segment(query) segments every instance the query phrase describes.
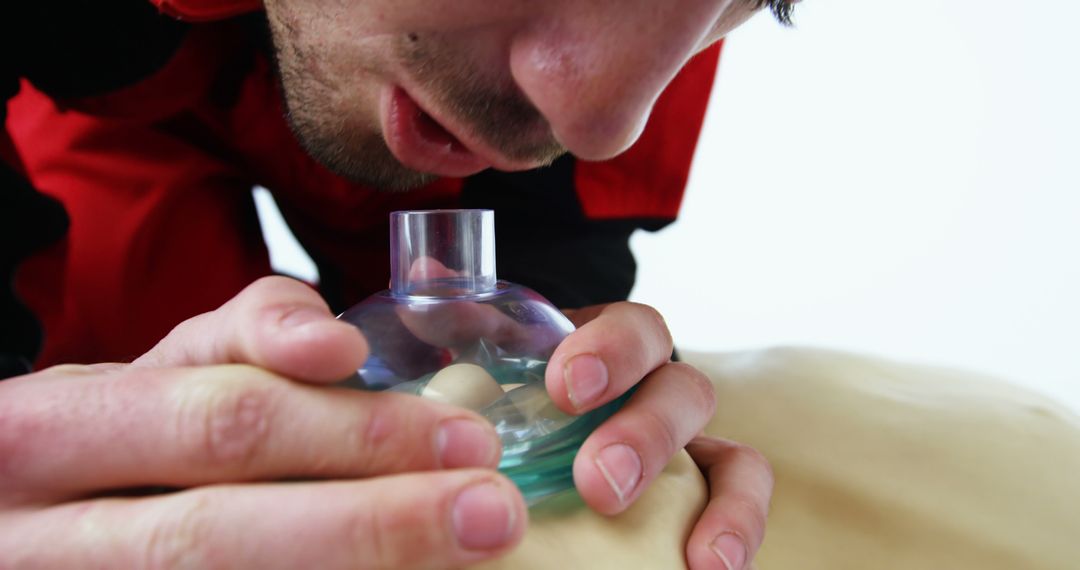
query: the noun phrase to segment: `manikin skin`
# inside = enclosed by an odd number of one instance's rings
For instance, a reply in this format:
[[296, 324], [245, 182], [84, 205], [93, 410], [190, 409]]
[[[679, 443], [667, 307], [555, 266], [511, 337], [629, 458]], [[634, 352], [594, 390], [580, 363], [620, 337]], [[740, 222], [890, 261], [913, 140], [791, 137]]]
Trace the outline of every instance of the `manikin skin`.
[[425, 398], [478, 411], [502, 397], [505, 393], [503, 389], [489, 373], [477, 364], [461, 363], [447, 366], [434, 375], [420, 394]]
[[[706, 433], [748, 443], [768, 456], [777, 475], [767, 538], [754, 564], [760, 570], [799, 570], [946, 568], [962, 570], [1069, 570], [1080, 560], [1080, 517], [1075, 516], [1080, 496], [1080, 417], [1045, 398], [997, 380], [972, 373], [823, 350], [784, 348], [731, 354], [683, 353], [684, 358], [708, 374], [716, 387], [719, 405]], [[684, 567], [681, 549], [707, 499], [705, 483], [688, 458], [677, 456], [637, 504], [622, 514], [607, 519], [569, 501], [537, 509], [522, 545], [506, 559], [483, 566], [486, 570], [564, 568], [616, 569], [635, 568], [673, 569]]]

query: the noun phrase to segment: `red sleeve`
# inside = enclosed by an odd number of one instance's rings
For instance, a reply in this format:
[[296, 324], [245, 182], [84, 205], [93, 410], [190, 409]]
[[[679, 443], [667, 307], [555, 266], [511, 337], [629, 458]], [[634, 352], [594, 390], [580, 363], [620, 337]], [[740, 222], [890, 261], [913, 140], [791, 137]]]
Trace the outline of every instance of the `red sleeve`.
[[376, 193], [336, 177], [304, 153], [287, 127], [269, 63], [248, 45], [233, 41], [240, 36], [227, 23], [198, 26], [166, 67], [139, 83], [101, 96], [56, 102], [27, 84], [12, 103], [11, 132], [34, 186], [63, 202], [71, 217], [68, 249], [36, 256], [23, 265], [16, 287], [43, 323], [47, 340], [36, 365], [130, 359], [144, 352], [180, 321], [221, 305], [253, 280], [272, 272], [251, 195], [255, 183], [270, 187], [297, 236], [319, 264], [323, 278], [348, 304], [384, 287], [387, 281], [386, 221], [389, 210], [454, 205], [459, 182], [447, 180], [422, 191], [405, 194]]
[[22, 265], [16, 284], [18, 292], [45, 326], [45, 345], [36, 365], [132, 359], [154, 345], [177, 323], [193, 315], [215, 308], [255, 279], [271, 271], [250, 192], [253, 181], [215, 140], [194, 110], [212, 103], [209, 61], [224, 66], [233, 64], [213, 38], [194, 35], [168, 66], [135, 86], [90, 99], [58, 104], [26, 83], [10, 104], [9, 129], [35, 188], [63, 203], [71, 219], [67, 248], [55, 248], [32, 257]]
[[691, 60], [660, 97], [641, 137], [626, 153], [606, 162], [579, 162], [576, 169], [575, 183], [583, 210], [589, 219], [649, 219], [670, 220], [675, 218], [681, 203], [706, 110], [722, 46], [718, 43]]
[[46, 249], [53, 250], [63, 249], [68, 220], [62, 205], [36, 192], [27, 179], [22, 161], [6, 130], [7, 94], [0, 94], [0, 150], [0, 379], [29, 372], [29, 364], [40, 353], [42, 340], [41, 324], [35, 314], [27, 308], [22, 298], [14, 290], [13, 278], [26, 270], [25, 261], [28, 256]]
[[181, 20], [197, 22], [220, 20], [246, 13], [260, 10], [262, 6], [262, 0], [150, 0], [163, 13]]

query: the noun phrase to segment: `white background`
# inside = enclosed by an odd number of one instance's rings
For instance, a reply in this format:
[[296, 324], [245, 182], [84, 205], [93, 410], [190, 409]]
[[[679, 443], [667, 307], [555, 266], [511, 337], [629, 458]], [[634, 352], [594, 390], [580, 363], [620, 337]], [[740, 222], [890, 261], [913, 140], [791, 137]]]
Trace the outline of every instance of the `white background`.
[[[664, 312], [681, 348], [731, 350], [793, 344], [846, 349], [989, 372], [1028, 385], [1080, 410], [1080, 138], [1080, 31], [1080, 4], [1067, 0], [1008, 2], [1001, 0], [907, 0], [891, 2], [808, 0], [796, 7], [796, 30], [782, 29], [763, 13], [729, 37], [680, 222], [657, 234], [640, 233], [632, 240], [641, 267], [633, 298], [656, 306]], [[263, 207], [275, 265], [302, 277], [314, 272]], [[262, 206], [269, 198], [256, 192]]]
[[796, 30], [781, 29], [762, 13], [729, 37], [680, 221], [658, 235], [640, 234], [632, 241], [641, 263], [634, 298], [663, 310], [680, 346], [724, 350], [791, 344], [842, 348], [990, 372], [1036, 388], [1080, 410], [1080, 76], [1080, 4], [1066, 0], [1019, 2], [963, 0], [908, 0], [893, 2], [806, 0], [795, 9]]

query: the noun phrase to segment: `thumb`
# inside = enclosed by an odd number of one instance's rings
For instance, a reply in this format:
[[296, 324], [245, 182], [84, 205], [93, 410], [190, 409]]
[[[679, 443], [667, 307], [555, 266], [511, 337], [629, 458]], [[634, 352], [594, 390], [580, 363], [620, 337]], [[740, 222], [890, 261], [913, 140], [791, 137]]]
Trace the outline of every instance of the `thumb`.
[[283, 277], [266, 277], [251, 284], [235, 297], [216, 310], [188, 319], [175, 328], [151, 350], [133, 362], [133, 366], [155, 367], [192, 366], [239, 363], [255, 365], [297, 380], [320, 383], [336, 382], [348, 377], [362, 365], [368, 354], [368, 345], [358, 329], [334, 318], [325, 302], [311, 287], [298, 281]]

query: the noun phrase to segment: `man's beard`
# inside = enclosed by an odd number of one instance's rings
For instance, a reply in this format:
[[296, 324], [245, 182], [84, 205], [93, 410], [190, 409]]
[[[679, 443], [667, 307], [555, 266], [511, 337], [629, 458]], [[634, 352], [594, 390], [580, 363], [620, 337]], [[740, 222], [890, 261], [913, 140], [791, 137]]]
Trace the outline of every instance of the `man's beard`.
[[314, 112], [294, 113], [290, 104], [286, 102], [288, 122], [301, 145], [312, 157], [332, 172], [353, 182], [384, 191], [406, 191], [426, 185], [437, 179], [436, 175], [420, 172], [407, 168], [396, 159], [376, 129], [351, 128], [348, 123], [341, 121], [334, 122], [334, 115]]
[[[467, 58], [455, 57], [450, 45], [434, 35], [422, 38], [415, 34], [408, 34], [395, 41], [393, 51], [426, 93], [434, 96], [439, 109], [472, 129], [474, 135], [512, 161], [549, 164], [567, 151], [553, 139], [548, 123], [511, 80], [495, 81], [481, 74], [477, 66], [469, 66]], [[398, 161], [387, 145], [377, 125], [357, 124], [355, 109], [335, 109], [333, 104], [348, 105], [333, 86], [298, 71], [300, 57], [318, 57], [304, 52], [301, 46], [289, 46], [292, 59], [283, 57], [280, 42], [287, 38], [275, 37], [275, 59], [282, 87], [288, 121], [299, 142], [310, 155], [334, 173], [352, 181], [381, 190], [396, 191], [412, 189], [432, 182], [438, 176], [409, 169]]]

